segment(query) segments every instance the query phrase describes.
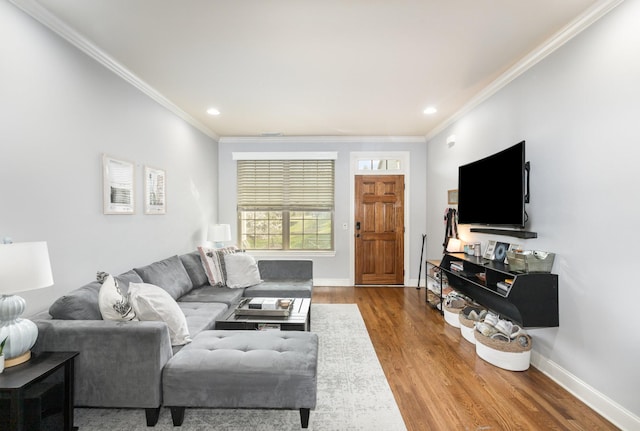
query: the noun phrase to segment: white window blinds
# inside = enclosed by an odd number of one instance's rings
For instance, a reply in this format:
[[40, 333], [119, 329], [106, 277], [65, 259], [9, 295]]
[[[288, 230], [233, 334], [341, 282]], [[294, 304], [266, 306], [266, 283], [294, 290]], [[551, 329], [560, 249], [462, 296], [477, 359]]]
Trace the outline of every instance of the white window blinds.
[[310, 210], [332, 210], [334, 205], [334, 160], [237, 160], [238, 210], [272, 210], [287, 209]]

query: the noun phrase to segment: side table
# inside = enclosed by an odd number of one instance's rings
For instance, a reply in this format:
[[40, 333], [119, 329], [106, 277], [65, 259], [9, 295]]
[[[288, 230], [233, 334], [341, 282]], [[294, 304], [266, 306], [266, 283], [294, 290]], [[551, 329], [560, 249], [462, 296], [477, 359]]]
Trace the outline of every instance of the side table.
[[80, 353], [76, 352], [41, 352], [32, 356], [30, 360], [22, 364], [5, 369], [0, 375], [0, 395], [10, 399], [10, 414], [9, 429], [13, 431], [24, 431], [24, 396], [28, 388], [49, 376], [61, 368], [64, 368], [64, 394], [63, 409], [64, 431], [70, 431], [75, 429], [73, 423], [73, 414], [74, 404], [73, 400], [74, 382], [74, 358]]

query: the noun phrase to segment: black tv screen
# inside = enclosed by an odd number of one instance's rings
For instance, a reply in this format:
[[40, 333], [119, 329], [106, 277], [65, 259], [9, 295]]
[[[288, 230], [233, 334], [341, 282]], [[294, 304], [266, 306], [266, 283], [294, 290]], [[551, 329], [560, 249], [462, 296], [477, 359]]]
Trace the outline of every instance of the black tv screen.
[[472, 224], [490, 226], [504, 226], [520, 228], [524, 228], [526, 219], [525, 210], [525, 175], [525, 140], [515, 145], [497, 153], [476, 161], [459, 167], [458, 188], [458, 223], [463, 224]]

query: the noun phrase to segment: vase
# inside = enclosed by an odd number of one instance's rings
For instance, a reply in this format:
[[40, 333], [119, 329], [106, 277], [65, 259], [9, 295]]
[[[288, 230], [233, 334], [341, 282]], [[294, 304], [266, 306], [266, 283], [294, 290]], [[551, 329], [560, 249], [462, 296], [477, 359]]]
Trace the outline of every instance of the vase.
[[3, 354], [1, 355], [0, 356], [0, 373], [2, 373], [4, 369], [5, 365], [5, 358]]

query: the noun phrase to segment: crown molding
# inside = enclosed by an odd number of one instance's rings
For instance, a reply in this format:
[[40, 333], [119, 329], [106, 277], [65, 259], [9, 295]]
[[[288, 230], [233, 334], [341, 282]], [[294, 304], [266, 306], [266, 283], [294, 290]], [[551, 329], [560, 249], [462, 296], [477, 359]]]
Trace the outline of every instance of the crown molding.
[[220, 137], [208, 127], [191, 116], [176, 105], [136, 75], [69, 26], [54, 15], [35, 0], [9, 0], [14, 5], [39, 22], [69, 42], [83, 52], [164, 107], [217, 142]]
[[219, 143], [233, 144], [268, 143], [285, 143], [308, 144], [330, 143], [349, 144], [361, 144], [365, 143], [370, 144], [383, 143], [381, 144], [394, 143], [425, 144], [426, 140], [424, 136], [286, 136], [270, 137], [259, 136], [255, 137], [220, 137]]
[[600, 0], [578, 17], [572, 21], [538, 47], [532, 51], [485, 88], [477, 94], [458, 111], [431, 130], [425, 137], [428, 141], [443, 131], [497, 92], [579, 34], [623, 2], [625, 0]]

